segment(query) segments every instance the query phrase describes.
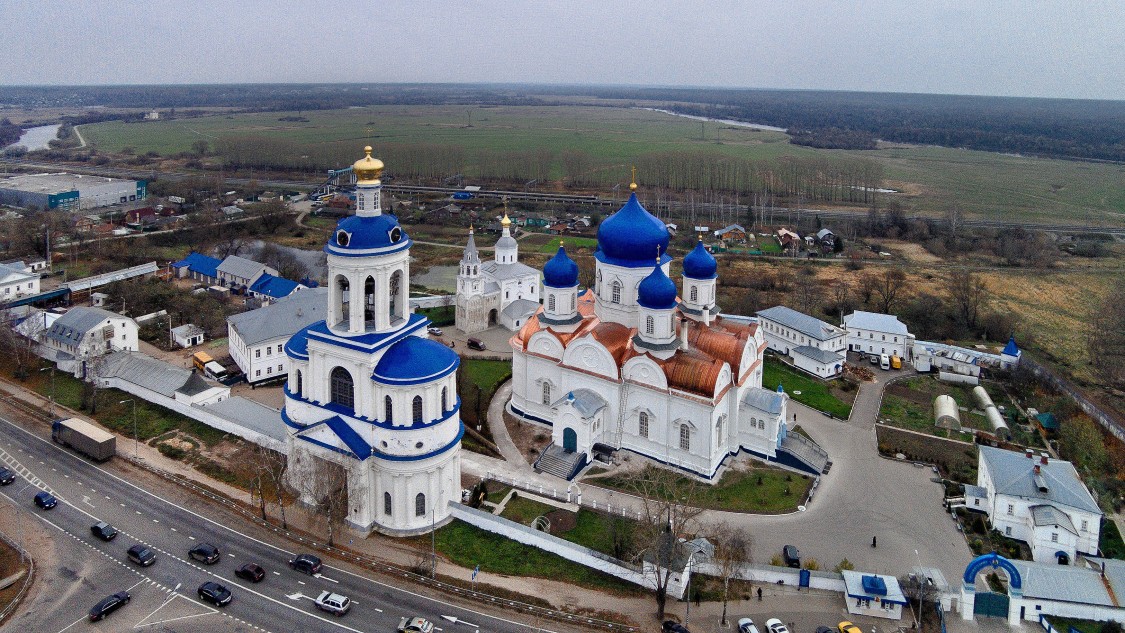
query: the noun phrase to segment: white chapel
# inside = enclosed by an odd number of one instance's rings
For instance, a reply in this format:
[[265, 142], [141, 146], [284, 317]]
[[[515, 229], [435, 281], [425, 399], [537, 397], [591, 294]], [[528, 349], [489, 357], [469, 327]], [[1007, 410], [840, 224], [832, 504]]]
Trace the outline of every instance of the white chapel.
[[481, 262], [472, 228], [460, 263], [456, 297], [455, 326], [466, 333], [476, 333], [498, 324], [512, 331], [519, 330], [539, 308], [539, 272], [518, 261], [518, 243], [511, 233], [511, 222], [506, 212], [501, 222], [502, 234], [495, 246], [493, 260]]
[[[355, 529], [401, 535], [425, 532], [448, 519], [448, 501], [461, 499], [460, 454], [462, 433], [455, 375], [460, 358], [446, 346], [427, 338], [428, 318], [411, 312], [408, 296], [411, 240], [393, 215], [381, 211], [381, 175], [384, 165], [365, 148], [366, 156], [355, 163], [357, 213], [341, 220], [326, 245], [329, 287], [326, 318], [303, 329], [289, 339], [284, 349], [291, 363], [281, 417], [288, 430], [289, 482], [307, 504], [318, 503], [317, 495], [346, 493], [349, 507], [348, 522]], [[327, 491], [313, 484], [323, 465], [323, 461], [347, 475], [343, 491]]]

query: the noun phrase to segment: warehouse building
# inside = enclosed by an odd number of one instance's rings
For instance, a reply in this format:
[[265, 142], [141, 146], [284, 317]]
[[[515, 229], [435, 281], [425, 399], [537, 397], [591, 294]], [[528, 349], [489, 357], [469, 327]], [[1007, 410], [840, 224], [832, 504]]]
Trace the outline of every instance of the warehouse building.
[[0, 203], [27, 208], [58, 209], [72, 211], [102, 207], [145, 199], [147, 195], [147, 183], [143, 181], [126, 180], [80, 174], [55, 173], [51, 174], [26, 174], [0, 179]]

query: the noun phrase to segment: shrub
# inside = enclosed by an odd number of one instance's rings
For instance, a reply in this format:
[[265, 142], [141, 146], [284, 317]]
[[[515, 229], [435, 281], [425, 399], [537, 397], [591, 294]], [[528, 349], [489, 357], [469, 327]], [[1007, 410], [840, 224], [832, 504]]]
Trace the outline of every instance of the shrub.
[[166, 457], [177, 460], [183, 459], [188, 453], [180, 447], [165, 443], [162, 443], [157, 446], [159, 452]]
[[783, 566], [782, 560], [779, 555], [775, 555], [771, 557], [769, 564], [772, 566]]
[[846, 558], [844, 558], [837, 564], [834, 570], [838, 573], [845, 570], [854, 570], [855, 566]]
[[820, 570], [818, 560], [809, 558], [811, 559], [806, 559], [805, 564], [805, 569], [812, 571]]

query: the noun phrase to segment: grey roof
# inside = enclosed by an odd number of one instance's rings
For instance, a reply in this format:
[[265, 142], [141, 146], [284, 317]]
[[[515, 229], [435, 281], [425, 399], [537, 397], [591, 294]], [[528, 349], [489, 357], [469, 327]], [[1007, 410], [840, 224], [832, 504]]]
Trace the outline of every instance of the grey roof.
[[538, 302], [525, 299], [518, 299], [511, 303], [502, 310], [503, 315], [512, 318], [517, 318], [531, 315], [537, 311], [540, 305]]
[[286, 440], [286, 432], [278, 411], [257, 402], [240, 397], [235, 396], [205, 406], [206, 410], [243, 427], [250, 429], [281, 442]]
[[[997, 494], [1003, 494], [1057, 504], [1101, 515], [1101, 510], [1081, 480], [1072, 464], [1065, 460], [1050, 459], [1046, 465], [1041, 465], [1039, 457], [1027, 458], [1025, 454], [981, 445], [979, 449], [980, 462], [988, 469]], [[1047, 485], [1047, 492], [1041, 492], [1034, 479], [1034, 465], [1040, 465], [1040, 474]]]
[[826, 236], [833, 236], [835, 235], [831, 230], [826, 228], [821, 228], [816, 234], [817, 239], [823, 240]]
[[855, 328], [872, 331], [908, 336], [909, 332], [906, 326], [896, 316], [892, 315], [862, 311], [856, 311], [842, 318], [846, 327]]
[[733, 224], [728, 226], [714, 232], [715, 236], [720, 236], [728, 232], [734, 231], [738, 231], [746, 233], [746, 229], [738, 224]]
[[231, 276], [253, 280], [261, 273], [266, 271], [270, 268], [261, 263], [234, 255], [230, 255], [221, 262], [217, 268], [217, 272], [226, 274]]
[[494, 281], [489, 281], [485, 283], [483, 290], [483, 294], [498, 293], [500, 289], [499, 284]]
[[510, 234], [506, 236], [501, 236], [495, 244], [495, 249], [500, 250], [509, 248], [514, 249], [518, 248], [518, 243]]
[[173, 365], [138, 352], [118, 351], [105, 356], [99, 375], [108, 378], [116, 378], [133, 383], [170, 398], [174, 398], [176, 391], [188, 381], [192, 374], [191, 370]]
[[798, 346], [791, 351], [795, 354], [799, 354], [822, 364], [827, 365], [844, 362], [845, 358], [838, 353], [810, 346]]
[[154, 274], [159, 270], [157, 263], [154, 261], [111, 272], [84, 278], [62, 284], [74, 292], [78, 292], [137, 277]]
[[304, 328], [325, 318], [328, 300], [328, 287], [321, 287], [298, 292], [264, 307], [231, 316], [227, 319], [229, 325], [238, 335], [246, 345], [255, 345], [268, 340], [291, 336]]
[[[1110, 588], [1116, 596], [1120, 596], [1125, 595], [1125, 561], [1113, 559], [1109, 559], [1085, 556], [1088, 561], [1100, 569], [1104, 566], [1105, 580], [1109, 582]], [[1098, 571], [1091, 570], [1091, 572], [1097, 574]]]
[[176, 390], [176, 393], [190, 396], [194, 396], [207, 391], [214, 387], [207, 383], [200, 374], [193, 371], [187, 381]]
[[607, 401], [601, 396], [592, 390], [584, 388], [580, 388], [567, 393], [564, 397], [551, 404], [552, 408], [556, 408], [565, 404], [570, 404], [585, 418], [589, 418], [608, 405]]
[[500, 264], [494, 261], [489, 261], [482, 264], [482, 270], [498, 281], [517, 278], [527, 276], [532, 276], [538, 279], [539, 273], [536, 269], [519, 262], [508, 264]]
[[755, 409], [774, 415], [780, 414], [784, 408], [785, 398], [784, 394], [759, 387], [751, 387], [744, 395], [742, 399], [742, 403]]
[[1038, 505], [1030, 507], [1035, 526], [1057, 526], [1070, 532], [1076, 535], [1078, 534], [1070, 517], [1060, 510], [1050, 505]]
[[[1018, 560], [1010, 561], [1020, 573], [1022, 581], [1024, 598], [1038, 598], [1061, 601], [1116, 607], [1098, 571], [1077, 566], [1040, 563]], [[1106, 577], [1110, 576], [1108, 564]]]
[[468, 239], [461, 262], [467, 264], [479, 264], [480, 262], [479, 254], [476, 246], [473, 232], [470, 231]]
[[759, 317], [773, 321], [817, 340], [828, 340], [841, 334], [842, 330], [826, 322], [784, 306], [776, 306], [756, 312]]
[[185, 324], [172, 329], [171, 331], [173, 335], [185, 338], [191, 337], [203, 334], [204, 332], [201, 327], [191, 323]]
[[25, 272], [24, 268], [9, 264], [0, 264], [0, 281], [8, 282], [9, 278], [15, 278], [12, 280], [32, 279], [39, 278], [39, 275]]
[[979, 486], [968, 484], [964, 484], [964, 493], [966, 497], [974, 497], [983, 498], [987, 497], [987, 492], [985, 488]]
[[128, 318], [100, 308], [86, 307], [75, 307], [56, 319], [47, 332], [47, 338], [61, 344], [78, 345], [85, 334], [98, 326], [107, 318]]

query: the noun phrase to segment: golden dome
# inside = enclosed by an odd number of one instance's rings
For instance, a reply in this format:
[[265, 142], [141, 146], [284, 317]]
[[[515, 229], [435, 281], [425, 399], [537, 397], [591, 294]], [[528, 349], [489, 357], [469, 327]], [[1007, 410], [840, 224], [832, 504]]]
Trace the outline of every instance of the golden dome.
[[353, 170], [356, 176], [357, 183], [374, 183], [379, 181], [379, 178], [384, 168], [383, 162], [376, 158], [372, 158], [371, 154], [374, 149], [370, 146], [364, 146], [365, 157], [357, 161], [353, 165]]
[[506, 212], [505, 213], [501, 221], [501, 225], [504, 227], [508, 227], [511, 225], [511, 221], [508, 216]]

